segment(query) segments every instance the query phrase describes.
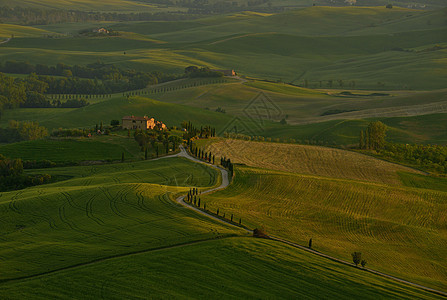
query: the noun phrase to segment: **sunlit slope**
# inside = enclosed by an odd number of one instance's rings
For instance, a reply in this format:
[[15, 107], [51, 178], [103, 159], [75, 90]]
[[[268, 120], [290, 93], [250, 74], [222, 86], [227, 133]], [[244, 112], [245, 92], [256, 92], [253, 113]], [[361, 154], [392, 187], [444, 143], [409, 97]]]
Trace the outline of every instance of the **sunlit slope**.
[[23, 37], [41, 37], [46, 34], [51, 34], [51, 32], [44, 30], [28, 26], [24, 26], [8, 24], [0, 24], [0, 38], [4, 39], [9, 38], [13, 36], [16, 38]]
[[1, 272], [0, 280], [29, 276], [118, 255], [234, 234], [240, 232], [199, 216], [193, 212], [173, 203], [169, 195], [187, 192], [190, 186], [212, 186], [218, 183], [218, 172], [212, 169], [178, 158], [163, 159], [165, 160], [128, 164], [48, 169], [44, 171], [56, 177], [75, 177], [68, 180], [18, 191], [2, 193], [0, 200], [0, 241]]
[[[437, 298], [433, 294], [333, 262], [277, 242], [247, 238], [228, 238], [122, 257], [47, 275], [25, 281], [0, 284], [0, 296], [16, 298], [31, 296], [38, 299], [53, 298], [85, 298], [87, 294], [89, 298], [188, 298], [257, 298], [261, 299], [282, 298], [296, 298], [305, 299], [326, 298], [349, 299], [360, 297], [364, 299], [390, 298], [397, 299], [413, 298], [424, 299]], [[40, 283], [45, 281], [45, 287]]]
[[276, 143], [251, 142], [239, 140], [227, 139], [223, 139], [208, 144], [206, 149], [218, 157], [224, 157], [231, 158], [232, 162], [237, 163], [241, 163], [250, 166], [282, 171], [336, 178], [340, 178], [373, 182], [397, 185], [401, 184], [397, 171], [416, 172], [415, 170], [398, 165], [390, 163], [358, 153], [338, 149], [314, 146], [284, 144]]
[[252, 227], [264, 227], [268, 233], [306, 245], [311, 237], [313, 241], [313, 248], [346, 260], [351, 260], [351, 252], [360, 251], [371, 268], [434, 287], [443, 288], [447, 281], [447, 254], [444, 250], [447, 242], [447, 230], [445, 226], [447, 219], [447, 193], [422, 189], [402, 188], [345, 180], [318, 177], [313, 175], [301, 175], [237, 166], [235, 182], [227, 189], [202, 198], [208, 209], [215, 212], [219, 208], [221, 214], [225, 213], [240, 218]]

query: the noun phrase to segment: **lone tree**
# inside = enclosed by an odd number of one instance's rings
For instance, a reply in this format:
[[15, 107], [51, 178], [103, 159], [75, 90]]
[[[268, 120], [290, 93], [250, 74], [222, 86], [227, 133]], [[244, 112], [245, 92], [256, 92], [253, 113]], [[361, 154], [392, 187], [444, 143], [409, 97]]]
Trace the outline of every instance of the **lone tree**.
[[309, 243], [309, 249], [313, 248], [312, 247], [312, 238], [310, 238]]
[[364, 269], [366, 264], [367, 264], [366, 260], [362, 260], [361, 263], [361, 265]]
[[391, 9], [393, 8], [393, 5], [392, 4], [388, 4], [387, 3], [386, 8]]
[[361, 252], [354, 252], [350, 255], [352, 255], [352, 258], [355, 265], [358, 266], [358, 265], [361, 261], [361, 256], [362, 256]]
[[386, 125], [379, 121], [370, 122], [365, 132], [361, 131], [360, 134], [360, 148], [363, 149], [379, 150], [383, 148], [385, 144], [386, 133], [388, 129]]

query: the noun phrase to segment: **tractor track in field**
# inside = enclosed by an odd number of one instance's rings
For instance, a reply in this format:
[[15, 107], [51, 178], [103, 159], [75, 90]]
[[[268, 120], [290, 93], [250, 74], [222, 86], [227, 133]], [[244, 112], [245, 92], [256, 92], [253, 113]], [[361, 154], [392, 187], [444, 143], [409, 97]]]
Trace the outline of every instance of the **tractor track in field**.
[[191, 245], [203, 243], [210, 241], [238, 237], [234, 235], [229, 235], [225, 236], [221, 236], [204, 239], [177, 244], [165, 246], [158, 247], [130, 252], [115, 255], [96, 259], [86, 262], [64, 267], [49, 271], [31, 275], [18, 277], [14, 278], [4, 279], [0, 279], [0, 284], [12, 282], [17, 281], [33, 279], [63, 271], [69, 270], [91, 265], [102, 262], [125, 257], [146, 253], [171, 249], [178, 248]]
[[[227, 235], [229, 236], [217, 236], [213, 238], [209, 238], [172, 245], [153, 248], [124, 253], [96, 259], [91, 261], [77, 264], [53, 270], [32, 275], [0, 280], [0, 284], [16, 281], [31, 279], [63, 271], [91, 265], [97, 263], [114, 259], [151, 252], [175, 248], [202, 243], [209, 241], [233, 237], [245, 237], [243, 236]], [[269, 236], [268, 239], [288, 245], [308, 252], [341, 264], [342, 264], [380, 276], [430, 292], [439, 296], [447, 297], [447, 292], [442, 291], [408, 281], [382, 272], [367, 268], [358, 268], [352, 263], [320, 252], [298, 244], [275, 236]], [[220, 186], [203, 191], [201, 194], [207, 194], [227, 188], [229, 185], [228, 172], [224, 169], [219, 167], [195, 158], [188, 154], [181, 145], [179, 153], [154, 159], [152, 160], [157, 160], [175, 157], [183, 157], [194, 162], [203, 164], [211, 167], [216, 168], [220, 171], [222, 180]], [[230, 222], [217, 217], [188, 204], [183, 199], [187, 196], [181, 196], [176, 199], [177, 203], [200, 214], [223, 224], [245, 230], [248, 233], [253, 233], [253, 231], [247, 228], [238, 226]], [[109, 199], [111, 206], [112, 210], [117, 209], [113, 212], [124, 218], [129, 216], [121, 215], [120, 211], [114, 206], [118, 200], [110, 194], [107, 190], [100, 188], [106, 195]], [[72, 208], [77, 208], [71, 200], [67, 198], [65, 204], [69, 204]], [[144, 203], [139, 203], [135, 206], [142, 208], [140, 205]], [[120, 191], [117, 196], [123, 196]], [[10, 203], [10, 206], [14, 206], [14, 203]]]
[[[339, 263], [377, 275], [424, 290], [447, 298], [447, 292], [438, 290], [402, 279], [382, 272], [367, 268], [359, 268], [352, 263], [320, 252], [301, 245], [275, 236], [269, 236], [268, 239], [282, 243], [308, 252], [330, 260]], [[219, 169], [222, 176], [222, 182], [220, 186], [209, 190], [203, 191], [202, 194], [205, 194], [224, 189], [229, 186], [228, 172], [224, 169], [200, 160], [193, 157], [187, 153], [185, 149], [181, 146], [181, 152], [175, 156], [184, 157], [194, 162], [201, 163]], [[181, 196], [176, 199], [176, 202], [183, 206], [193, 210], [198, 213], [224, 224], [239, 228], [242, 228], [230, 222], [214, 216], [191, 205], [190, 205], [184, 201], [185, 196]], [[253, 231], [243, 227], [248, 233], [253, 233]]]

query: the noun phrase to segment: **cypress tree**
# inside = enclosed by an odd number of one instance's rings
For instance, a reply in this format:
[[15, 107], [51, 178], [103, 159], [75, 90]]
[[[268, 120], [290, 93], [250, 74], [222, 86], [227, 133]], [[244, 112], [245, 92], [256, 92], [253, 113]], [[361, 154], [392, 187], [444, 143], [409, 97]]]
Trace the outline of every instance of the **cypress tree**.
[[122, 152], [121, 161], [122, 162], [124, 162], [125, 159], [124, 152]]
[[361, 129], [359, 143], [359, 147], [360, 149], [364, 149], [365, 147], [365, 140], [364, 131], [362, 130]]

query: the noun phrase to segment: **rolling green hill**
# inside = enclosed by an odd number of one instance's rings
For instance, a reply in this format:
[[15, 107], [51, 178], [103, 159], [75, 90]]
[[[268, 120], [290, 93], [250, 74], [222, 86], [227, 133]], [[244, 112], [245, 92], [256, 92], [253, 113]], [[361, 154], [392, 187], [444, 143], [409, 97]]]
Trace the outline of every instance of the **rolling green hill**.
[[137, 143], [132, 139], [115, 136], [107, 137], [94, 137], [90, 139], [85, 138], [81, 139], [51, 139], [28, 141], [4, 145], [0, 146], [0, 153], [9, 158], [20, 158], [23, 160], [49, 160], [55, 162], [72, 162], [89, 161], [120, 160], [123, 152], [126, 159], [132, 159], [139, 158], [140, 154], [140, 149]]
[[[218, 240], [153, 251], [107, 260], [27, 280], [0, 284], [0, 296], [8, 298], [32, 297], [36, 299], [55, 298], [107, 298], [111, 299], [126, 298], [216, 298], [220, 299], [253, 298], [263, 299], [280, 298], [300, 298], [304, 299], [325, 298], [350, 299], [360, 297], [364, 299], [390, 298], [397, 299], [413, 298], [424, 299], [432, 299], [437, 297], [426, 292], [372, 275], [366, 272], [339, 264], [276, 242], [249, 238], [227, 238]], [[91, 280], [92, 276], [98, 280]], [[68, 280], [70, 285], [65, 285]]]
[[357, 251], [361, 252], [371, 268], [413, 281], [442, 289], [446, 283], [447, 268], [444, 247], [447, 240], [447, 232], [445, 227], [447, 198], [446, 192], [375, 184], [354, 181], [320, 177], [313, 175], [302, 175], [242, 166], [237, 166], [235, 182], [227, 189], [201, 198], [208, 210], [215, 212], [219, 207], [220, 213], [233, 214], [237, 218], [241, 218], [251, 227], [264, 227], [269, 234], [294, 241], [304, 246], [312, 237], [314, 249], [350, 261], [352, 252]]
[[[113, 63], [121, 66], [147, 70], [149, 68], [166, 72], [182, 72], [185, 66], [194, 65], [235, 69], [244, 75], [285, 81], [303, 85], [305, 80], [309, 81], [311, 87], [318, 87], [320, 82], [333, 81], [336, 87], [339, 79], [347, 83], [355, 81], [356, 88], [369, 89], [415, 89], [428, 90], [444, 88], [447, 78], [445, 57], [447, 41], [444, 33], [447, 27], [445, 10], [427, 11], [398, 8], [388, 9], [381, 7], [312, 7], [272, 14], [245, 12], [209, 17], [191, 21], [180, 21], [139, 22], [72, 24], [37, 26], [41, 30], [75, 34], [70, 37], [59, 39], [28, 37], [19, 38], [0, 46], [0, 58], [26, 60], [35, 63], [52, 63], [57, 62], [86, 64], [100, 60], [106, 63]], [[122, 33], [122, 37], [106, 38], [82, 38], [77, 36], [77, 31], [82, 28], [94, 28], [98, 26], [106, 26]], [[438, 44], [442, 48], [432, 48]]]
[[0, 235], [2, 242], [0, 247], [1, 267], [0, 281], [42, 273], [117, 255], [169, 246], [218, 237], [239, 234], [239, 231], [198, 216], [193, 212], [173, 203], [169, 195], [186, 192], [190, 186], [206, 187], [215, 185], [220, 181], [216, 170], [178, 158], [171, 158], [163, 160], [125, 164], [47, 169], [43, 171], [52, 175], [60, 175], [73, 178], [68, 180], [18, 191], [5, 192], [0, 199], [1, 228]]

